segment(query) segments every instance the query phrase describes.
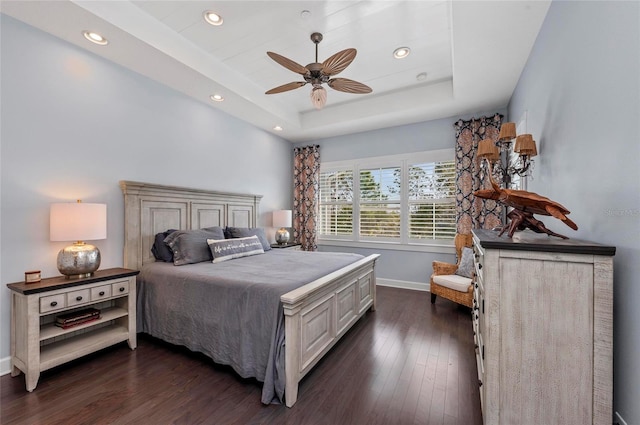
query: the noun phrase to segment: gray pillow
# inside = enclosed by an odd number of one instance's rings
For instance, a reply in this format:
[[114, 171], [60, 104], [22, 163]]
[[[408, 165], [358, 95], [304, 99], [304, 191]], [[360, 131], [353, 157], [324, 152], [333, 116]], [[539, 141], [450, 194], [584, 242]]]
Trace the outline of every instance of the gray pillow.
[[474, 256], [473, 249], [467, 247], [463, 247], [462, 253], [461, 260], [457, 270], [454, 274], [469, 278], [473, 278], [474, 270], [475, 270], [474, 265]]
[[226, 230], [227, 235], [231, 238], [240, 238], [252, 236], [257, 236], [261, 243], [264, 251], [271, 250], [271, 246], [267, 239], [263, 228], [249, 228], [231, 227], [227, 227]]
[[213, 258], [212, 262], [217, 263], [237, 258], [260, 254], [264, 253], [261, 242], [258, 237], [254, 235], [249, 237], [220, 240], [207, 239], [207, 242]]
[[163, 240], [172, 233], [176, 231], [175, 229], [170, 229], [164, 232], [156, 234], [155, 237], [154, 243], [151, 249], [152, 253], [156, 260], [160, 261], [169, 262], [173, 262], [173, 252]]
[[224, 239], [223, 229], [218, 226], [195, 230], [179, 230], [172, 233], [163, 240], [171, 249], [173, 253], [173, 262], [176, 266], [213, 260], [207, 243], [207, 239], [220, 240]]

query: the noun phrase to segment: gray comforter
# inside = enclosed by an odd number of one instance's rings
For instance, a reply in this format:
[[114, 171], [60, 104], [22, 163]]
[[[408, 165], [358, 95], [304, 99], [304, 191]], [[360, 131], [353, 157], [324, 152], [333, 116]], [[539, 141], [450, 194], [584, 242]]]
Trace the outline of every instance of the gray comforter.
[[262, 254], [214, 264], [209, 262], [181, 266], [160, 262], [144, 265], [138, 278], [138, 330], [171, 343], [185, 346], [192, 350], [206, 354], [217, 363], [229, 365], [243, 378], [253, 377], [263, 382], [262, 403], [283, 402], [285, 382], [284, 367], [284, 318], [280, 295], [363, 258], [356, 254], [307, 252], [275, 249]]

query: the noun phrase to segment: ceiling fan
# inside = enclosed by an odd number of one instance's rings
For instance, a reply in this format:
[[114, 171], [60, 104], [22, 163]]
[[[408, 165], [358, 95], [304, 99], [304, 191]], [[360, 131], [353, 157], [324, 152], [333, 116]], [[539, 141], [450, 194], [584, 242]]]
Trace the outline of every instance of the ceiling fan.
[[321, 33], [313, 32], [310, 37], [316, 48], [315, 62], [307, 65], [303, 66], [285, 57], [273, 52], [267, 52], [267, 55], [279, 64], [286, 68], [303, 76], [304, 82], [292, 82], [279, 86], [267, 91], [265, 94], [274, 94], [292, 90], [303, 86], [308, 83], [312, 85], [311, 97], [312, 103], [316, 109], [320, 109], [325, 105], [327, 96], [326, 91], [321, 85], [325, 83], [332, 89], [348, 93], [359, 94], [364, 94], [372, 92], [372, 89], [366, 85], [356, 81], [344, 78], [331, 78], [347, 68], [355, 58], [357, 50], [353, 48], [343, 50], [333, 55], [321, 63], [318, 63], [318, 44], [322, 41], [323, 37]]

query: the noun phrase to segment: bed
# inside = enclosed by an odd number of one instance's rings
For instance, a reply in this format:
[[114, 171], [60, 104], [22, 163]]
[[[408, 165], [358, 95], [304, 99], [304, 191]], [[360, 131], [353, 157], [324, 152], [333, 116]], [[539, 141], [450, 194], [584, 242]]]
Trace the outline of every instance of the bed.
[[[125, 201], [125, 267], [139, 270], [138, 330], [206, 354], [217, 362], [231, 365], [242, 377], [253, 377], [263, 382], [262, 403], [268, 403], [275, 399], [283, 400], [289, 408], [297, 401], [299, 382], [347, 331], [369, 310], [374, 311], [376, 304], [375, 265], [378, 255], [363, 257], [355, 254], [313, 253], [285, 250], [272, 250], [260, 255], [213, 264], [208, 262], [179, 266], [157, 262], [151, 252], [155, 235], [170, 229], [200, 229], [215, 226], [256, 227], [261, 196], [210, 191], [127, 181], [120, 181]], [[314, 265], [326, 262], [324, 269]]]

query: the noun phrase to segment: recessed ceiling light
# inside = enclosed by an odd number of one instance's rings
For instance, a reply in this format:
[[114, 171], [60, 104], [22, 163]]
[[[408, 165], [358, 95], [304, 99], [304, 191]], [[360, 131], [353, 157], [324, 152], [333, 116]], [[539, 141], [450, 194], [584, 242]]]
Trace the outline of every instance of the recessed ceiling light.
[[223, 24], [223, 18], [219, 15], [214, 12], [210, 11], [207, 11], [203, 12], [203, 14], [204, 19], [210, 24], [215, 26], [219, 26]]
[[395, 49], [393, 53], [393, 56], [398, 59], [404, 58], [408, 56], [410, 52], [410, 48], [406, 47], [400, 47], [396, 49]]
[[274, 126], [273, 129], [275, 131], [282, 131], [283, 129], [282, 127], [277, 125], [278, 126]]
[[303, 20], [307, 20], [308, 19], [311, 17], [311, 12], [308, 10], [303, 10], [300, 14], [300, 15]]
[[210, 96], [210, 99], [214, 101], [219, 102], [224, 101], [224, 97], [221, 95], [218, 94], [214, 94]]
[[108, 40], [101, 35], [95, 32], [85, 30], [82, 33], [86, 39], [96, 44], [101, 45], [106, 45], [108, 44]]
[[426, 79], [427, 78], [427, 74], [426, 72], [422, 72], [418, 74], [417, 74], [416, 78], [418, 81], [422, 81]]

